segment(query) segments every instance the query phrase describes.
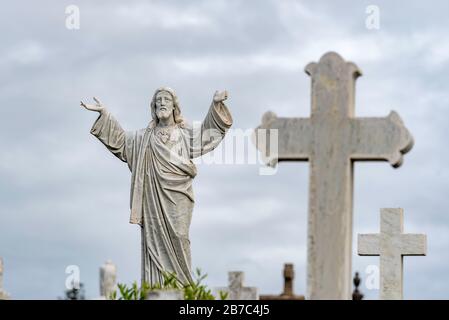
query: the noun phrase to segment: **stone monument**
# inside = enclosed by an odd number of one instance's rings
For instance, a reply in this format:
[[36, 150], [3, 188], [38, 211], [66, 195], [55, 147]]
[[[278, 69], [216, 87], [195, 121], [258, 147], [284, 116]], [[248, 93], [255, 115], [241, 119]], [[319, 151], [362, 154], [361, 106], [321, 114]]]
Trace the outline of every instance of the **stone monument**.
[[178, 98], [173, 89], [164, 86], [156, 90], [150, 104], [150, 112], [152, 119], [145, 128], [135, 131], [124, 131], [119, 123], [99, 100], [95, 98], [95, 104], [80, 103], [83, 108], [100, 113], [90, 132], [101, 141], [114, 155], [127, 164], [131, 172], [131, 208], [130, 223], [140, 225], [142, 240], [142, 248], [141, 280], [152, 285], [163, 283], [163, 272], [175, 273], [181, 284], [187, 284], [193, 281], [191, 275], [191, 260], [189, 230], [194, 202], [192, 180], [198, 172], [192, 159], [212, 151], [221, 141], [233, 122], [231, 114], [224, 102], [228, 96], [227, 91], [215, 93], [208, 112], [200, 127], [194, 128], [183, 119]]
[[403, 298], [403, 256], [421, 256], [426, 255], [427, 249], [427, 242], [426, 235], [422, 234], [403, 234], [403, 209], [399, 208], [389, 208], [387, 209], [381, 209], [381, 222], [379, 234], [358, 234], [358, 254], [362, 256], [380, 256], [380, 269], [379, 273], [380, 279], [380, 300], [399, 300]]
[[[269, 165], [275, 166], [278, 161], [310, 161], [307, 267], [307, 299], [351, 299], [352, 212], [353, 200], [353, 165], [355, 161], [387, 161], [394, 167], [400, 167], [404, 155], [413, 146], [413, 139], [396, 112], [391, 112], [386, 118], [355, 118], [355, 81], [362, 73], [354, 63], [344, 61], [337, 53], [329, 52], [322, 57], [318, 63], [309, 63], [304, 70], [311, 78], [311, 118], [279, 118], [272, 112], [267, 112], [262, 119], [262, 123], [256, 130], [256, 145]], [[269, 154], [265, 143], [259, 141], [271, 141], [270, 134], [273, 129], [277, 130], [278, 138], [278, 154]]]
[[219, 296], [219, 292], [227, 293], [227, 300], [259, 300], [259, 295], [257, 287], [244, 287], [244, 272], [238, 271], [232, 271], [228, 273], [228, 287], [215, 288], [216, 296]]

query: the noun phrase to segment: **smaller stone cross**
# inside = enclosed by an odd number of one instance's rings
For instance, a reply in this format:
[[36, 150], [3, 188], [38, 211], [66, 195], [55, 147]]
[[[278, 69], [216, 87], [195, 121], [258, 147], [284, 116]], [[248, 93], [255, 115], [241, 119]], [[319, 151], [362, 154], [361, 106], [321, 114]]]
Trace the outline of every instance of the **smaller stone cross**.
[[403, 298], [403, 256], [411, 256], [426, 255], [426, 245], [427, 247], [426, 235], [422, 234], [403, 234], [403, 209], [397, 208], [390, 208], [386, 209], [381, 209], [381, 225], [379, 234], [358, 234], [358, 254], [362, 256], [380, 256], [380, 299], [385, 300], [399, 300]]
[[254, 287], [244, 287], [243, 282], [244, 284], [244, 272], [238, 271], [228, 272], [228, 287], [216, 288], [217, 292], [221, 291], [228, 294], [227, 300], [259, 300], [258, 288]]

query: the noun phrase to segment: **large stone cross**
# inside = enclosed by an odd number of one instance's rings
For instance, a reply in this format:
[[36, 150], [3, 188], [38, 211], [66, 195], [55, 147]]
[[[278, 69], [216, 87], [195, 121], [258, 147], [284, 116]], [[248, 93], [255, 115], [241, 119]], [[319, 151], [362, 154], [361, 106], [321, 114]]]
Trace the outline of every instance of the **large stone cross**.
[[413, 139], [396, 112], [391, 112], [386, 118], [356, 118], [354, 114], [355, 79], [362, 74], [355, 64], [344, 61], [338, 54], [331, 52], [324, 55], [318, 63], [311, 63], [305, 67], [306, 73], [311, 76], [312, 83], [311, 104], [311, 118], [278, 118], [273, 112], [268, 112], [263, 116], [262, 123], [257, 129], [277, 129], [278, 139], [277, 154], [270, 154], [264, 141], [271, 141], [272, 130], [257, 130], [257, 146], [268, 164], [274, 165], [279, 161], [310, 161], [308, 233], [307, 299], [351, 299], [352, 216], [353, 178], [353, 161], [381, 160], [388, 161], [394, 167], [400, 166], [403, 154], [410, 150], [413, 144]]
[[380, 299], [385, 300], [395, 300], [403, 298], [403, 256], [413, 256], [426, 255], [426, 235], [420, 234], [403, 234], [403, 210], [399, 208], [395, 209], [389, 209], [381, 209], [381, 217], [380, 234], [362, 234], [358, 235], [358, 254], [364, 256], [380, 256]]

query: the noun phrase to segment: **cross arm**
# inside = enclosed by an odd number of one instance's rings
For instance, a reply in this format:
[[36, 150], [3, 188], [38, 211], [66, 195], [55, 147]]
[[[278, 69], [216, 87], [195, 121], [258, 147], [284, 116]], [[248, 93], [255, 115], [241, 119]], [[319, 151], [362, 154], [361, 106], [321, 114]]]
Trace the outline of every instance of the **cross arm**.
[[279, 117], [273, 112], [267, 112], [263, 115], [261, 125], [256, 128], [253, 140], [257, 148], [261, 153], [265, 163], [271, 166], [275, 166], [278, 161], [307, 161], [310, 155], [312, 140], [312, 133], [310, 120], [303, 118], [283, 118]]
[[359, 234], [358, 237], [358, 255], [363, 256], [376, 256], [380, 255], [380, 236], [377, 234]]
[[402, 234], [401, 237], [402, 242], [401, 249], [401, 254], [405, 256], [425, 256], [427, 252], [427, 239], [426, 235], [422, 234]]
[[404, 125], [402, 120], [396, 112], [392, 111], [386, 118], [352, 118], [350, 131], [351, 137], [351, 158], [357, 160], [386, 160], [394, 167], [399, 167], [402, 163], [404, 154], [408, 152], [413, 147], [413, 137]]

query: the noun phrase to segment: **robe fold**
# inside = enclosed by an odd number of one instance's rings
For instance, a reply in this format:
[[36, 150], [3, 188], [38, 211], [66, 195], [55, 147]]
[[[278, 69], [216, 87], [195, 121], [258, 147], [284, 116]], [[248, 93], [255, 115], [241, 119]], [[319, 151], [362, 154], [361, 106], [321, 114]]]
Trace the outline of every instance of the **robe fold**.
[[153, 120], [146, 128], [132, 132], [124, 131], [116, 119], [107, 111], [101, 113], [90, 131], [96, 137], [116, 156], [127, 164], [131, 172], [130, 209], [131, 207], [130, 223], [141, 225], [142, 241], [142, 281], [154, 285], [163, 281], [163, 272], [174, 273], [183, 285], [192, 281], [189, 230], [194, 202], [192, 180], [196, 175], [197, 171], [192, 159], [211, 151], [219, 144], [232, 124], [233, 120], [228, 108], [223, 102], [213, 102], [203, 122], [196, 128], [181, 122], [175, 126], [167, 139], [162, 139], [158, 133], [158, 129]]

